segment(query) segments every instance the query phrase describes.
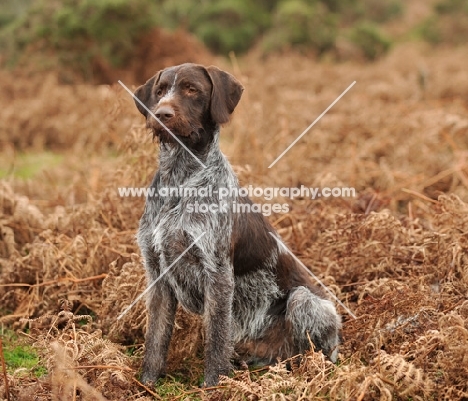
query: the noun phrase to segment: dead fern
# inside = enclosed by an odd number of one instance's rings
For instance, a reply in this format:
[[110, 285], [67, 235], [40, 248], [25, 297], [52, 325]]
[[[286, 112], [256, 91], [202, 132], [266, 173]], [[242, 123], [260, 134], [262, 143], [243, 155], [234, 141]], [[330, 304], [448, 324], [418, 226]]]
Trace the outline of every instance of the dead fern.
[[98, 391], [87, 383], [85, 379], [80, 375], [77, 372], [72, 359], [67, 354], [67, 350], [57, 342], [50, 343], [50, 350], [52, 351], [52, 355], [54, 367], [51, 374], [52, 394], [52, 401], [67, 401], [71, 399], [76, 399], [76, 393], [78, 389], [82, 393], [82, 399], [87, 400], [106, 401], [107, 399]]
[[394, 385], [394, 390], [402, 397], [412, 397], [415, 399], [421, 400], [426, 399], [434, 388], [432, 381], [428, 379], [422, 370], [417, 368], [411, 363], [406, 361], [402, 356], [397, 354], [391, 355], [388, 354], [384, 351], [380, 351], [374, 362], [378, 366], [379, 372], [382, 378], [392, 382]]
[[[68, 301], [62, 301], [60, 305], [62, 310], [55, 315], [50, 314], [34, 319], [24, 319], [31, 326], [31, 334], [34, 339], [33, 345], [38, 351], [44, 364], [51, 373], [50, 382], [54, 399], [59, 400], [67, 400], [72, 398], [78, 388], [83, 394], [83, 400], [90, 399], [103, 400], [107, 398], [112, 399], [121, 392], [127, 390], [133, 386], [134, 371], [130, 367], [131, 363], [130, 358], [123, 353], [123, 348], [102, 337], [101, 330], [93, 328], [92, 318], [88, 315], [74, 315], [69, 309], [71, 305]], [[77, 327], [78, 321], [81, 325], [85, 320], [87, 324]]]

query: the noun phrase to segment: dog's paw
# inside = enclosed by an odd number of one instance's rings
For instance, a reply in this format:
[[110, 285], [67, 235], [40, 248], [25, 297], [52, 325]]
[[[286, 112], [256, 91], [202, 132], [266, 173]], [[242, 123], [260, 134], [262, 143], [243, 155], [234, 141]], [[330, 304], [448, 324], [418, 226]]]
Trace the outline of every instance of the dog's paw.
[[205, 379], [203, 385], [203, 387], [211, 387], [216, 386], [218, 385], [220, 376], [229, 376], [229, 374], [232, 370], [232, 366], [230, 364], [229, 367], [220, 369], [206, 370], [205, 373]]
[[140, 379], [141, 383], [142, 383], [149, 386], [154, 385], [157, 381], [158, 379], [164, 376], [164, 374], [156, 372], [149, 370], [144, 370], [142, 374]]
[[330, 361], [335, 364], [336, 364], [338, 360], [339, 348], [337, 344], [336, 346], [332, 351], [329, 356]]
[[219, 382], [219, 375], [217, 374], [213, 375], [211, 375], [205, 376], [205, 379], [203, 383], [202, 387], [207, 388], [205, 387], [210, 387], [217, 386]]
[[238, 353], [234, 351], [231, 359], [231, 363], [232, 367], [231, 366], [231, 371], [234, 371], [234, 369], [241, 370], [248, 370], [249, 368], [247, 363]]

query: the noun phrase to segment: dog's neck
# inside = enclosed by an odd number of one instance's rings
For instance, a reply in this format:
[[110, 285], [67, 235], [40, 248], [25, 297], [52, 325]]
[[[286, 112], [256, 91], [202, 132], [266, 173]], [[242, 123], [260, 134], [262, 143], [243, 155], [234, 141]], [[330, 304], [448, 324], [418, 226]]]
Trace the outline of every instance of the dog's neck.
[[206, 133], [203, 135], [211, 135], [210, 140], [206, 142], [202, 149], [197, 149], [193, 147], [185, 147], [178, 143], [160, 143], [159, 162], [159, 171], [162, 182], [168, 186], [176, 186], [181, 185], [190, 177], [202, 171], [219, 166], [219, 159], [224, 157], [221, 152], [219, 146], [219, 125], [212, 134]]

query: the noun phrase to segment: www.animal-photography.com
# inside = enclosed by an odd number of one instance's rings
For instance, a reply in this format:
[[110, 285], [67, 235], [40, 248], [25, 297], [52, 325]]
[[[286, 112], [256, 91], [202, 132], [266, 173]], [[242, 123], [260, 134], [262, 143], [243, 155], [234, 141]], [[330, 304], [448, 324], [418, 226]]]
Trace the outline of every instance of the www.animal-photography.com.
[[468, 400], [468, 74], [468, 4], [458, 0], [280, 0], [253, 2], [242, 0], [207, 0], [200, 2], [157, 0], [41, 0], [4, 0], [0, 6], [0, 338], [0, 401], [286, 400]]

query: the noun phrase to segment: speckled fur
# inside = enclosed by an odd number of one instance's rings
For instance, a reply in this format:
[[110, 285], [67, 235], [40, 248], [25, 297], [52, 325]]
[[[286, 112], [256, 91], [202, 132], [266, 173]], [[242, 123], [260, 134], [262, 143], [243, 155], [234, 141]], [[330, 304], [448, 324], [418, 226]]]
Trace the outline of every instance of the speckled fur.
[[[239, 183], [229, 163], [219, 149], [219, 127], [232, 112], [240, 98], [242, 87], [232, 76], [213, 67], [186, 64], [162, 71], [134, 92], [152, 112], [156, 112], [162, 101], [174, 111], [174, 116], [168, 118], [165, 124], [174, 131], [204, 164], [205, 169], [180, 145], [172, 140], [155, 124], [151, 115], [139, 108], [146, 116], [148, 125], [160, 139], [159, 169], [150, 185], [157, 190], [164, 187], [205, 188], [210, 186], [214, 189], [212, 197], [152, 197], [147, 199], [137, 238], [145, 263], [148, 281], [152, 282], [169, 266], [202, 234], [199, 240], [164, 276], [150, 291], [147, 298], [148, 324], [142, 382], [153, 382], [164, 373], [177, 304], [181, 304], [186, 310], [203, 316], [205, 333], [205, 385], [215, 385], [220, 375], [229, 374], [232, 356], [238, 355], [249, 362], [273, 363], [277, 357], [284, 358], [303, 352], [310, 347], [309, 337], [317, 348], [323, 350], [332, 360], [336, 360], [341, 322], [334, 307], [301, 271], [299, 266], [281, 250], [269, 234], [273, 229], [262, 215], [251, 215], [235, 213], [196, 213], [188, 211], [187, 204], [196, 202], [213, 204], [221, 202], [215, 191], [221, 187], [238, 187]], [[249, 199], [232, 197], [223, 201], [245, 203]], [[196, 86], [195, 96], [188, 88], [187, 82]]]

